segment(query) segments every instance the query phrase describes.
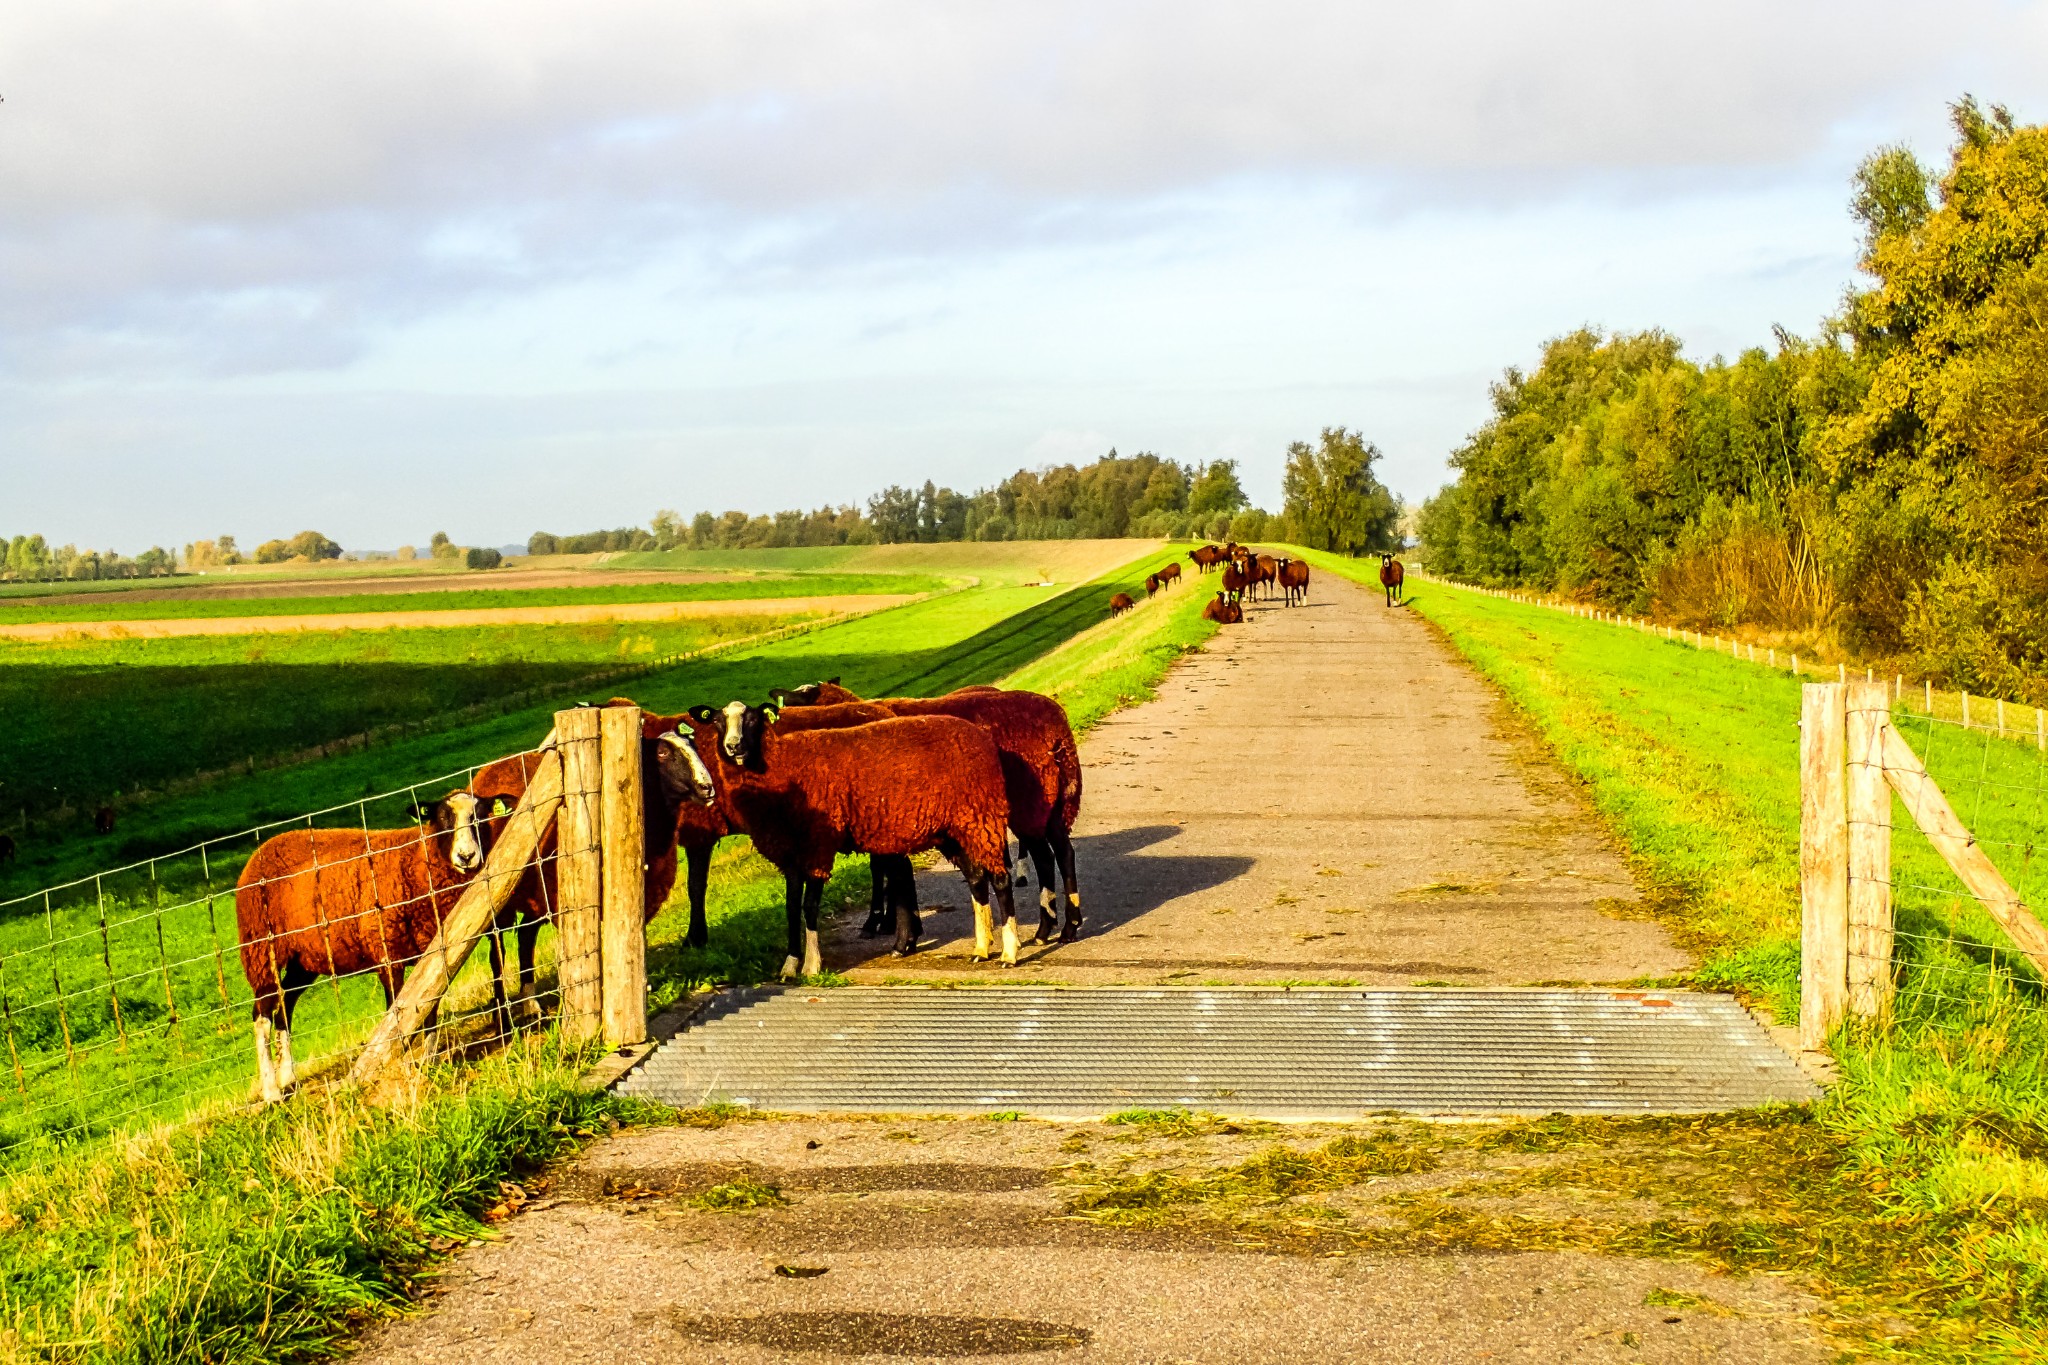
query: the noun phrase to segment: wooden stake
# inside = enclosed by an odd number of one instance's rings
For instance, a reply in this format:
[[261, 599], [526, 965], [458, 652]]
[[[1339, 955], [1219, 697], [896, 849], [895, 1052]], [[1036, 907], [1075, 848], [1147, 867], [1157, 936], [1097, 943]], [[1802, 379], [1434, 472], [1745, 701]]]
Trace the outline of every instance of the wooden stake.
[[1883, 748], [1886, 776], [1916, 823], [1969, 891], [2044, 976], [2048, 976], [2048, 933], [2020, 899], [1963, 824], [1902, 735], [1894, 728], [1885, 728]]
[[1965, 689], [1961, 694], [1962, 722], [1964, 728], [1969, 729], [1971, 724], [1970, 709], [1970, 695]]
[[1803, 1050], [1821, 1051], [1844, 1011], [1847, 981], [1848, 855], [1845, 689], [1839, 684], [1807, 684], [1802, 690], [1801, 777], [1802, 813], [1801, 844], [1801, 886], [1802, 894], [1800, 1046]]
[[353, 1080], [369, 1080], [384, 1068], [439, 1002], [479, 938], [492, 924], [532, 860], [541, 839], [541, 831], [554, 822], [563, 787], [560, 757], [551, 746], [542, 752], [518, 806], [487, 857], [484, 867], [465, 889], [434, 940], [410, 970], [394, 1002], [373, 1031], [350, 1073]]
[[644, 808], [642, 797], [641, 744], [641, 713], [638, 707], [605, 707], [600, 713], [602, 856], [602, 979], [605, 1040], [614, 1047], [630, 1046], [646, 1040]]
[[1890, 721], [1890, 689], [1883, 683], [1866, 682], [1849, 686], [1846, 702], [1848, 853], [1847, 1007], [1851, 1016], [1875, 1020], [1889, 1013], [1892, 996], [1893, 911], [1890, 880], [1892, 792], [1885, 775], [1882, 742]]
[[1931, 717], [1933, 713], [1933, 705], [1931, 679], [1924, 682], [1925, 694], [1925, 701], [1924, 708], [1925, 714]]
[[601, 923], [602, 892], [600, 712], [594, 708], [577, 708], [556, 713], [556, 727], [563, 766], [563, 796], [557, 826], [557, 948], [561, 1030], [565, 1040], [580, 1043], [600, 1034], [603, 1022]]

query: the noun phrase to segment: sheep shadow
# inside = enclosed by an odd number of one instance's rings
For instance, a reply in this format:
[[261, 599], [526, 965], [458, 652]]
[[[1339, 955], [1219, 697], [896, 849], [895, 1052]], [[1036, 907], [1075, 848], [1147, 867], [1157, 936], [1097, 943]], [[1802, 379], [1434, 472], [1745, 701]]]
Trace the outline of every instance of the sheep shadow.
[[[1130, 924], [1171, 901], [1213, 889], [1249, 872], [1256, 860], [1245, 856], [1184, 853], [1149, 854], [1145, 851], [1182, 833], [1179, 825], [1155, 824], [1077, 837], [1074, 841], [1084, 914], [1084, 934], [1089, 937]], [[918, 887], [924, 934], [917, 956], [971, 939], [973, 927], [965, 885], [957, 872], [944, 863], [919, 873]], [[888, 961], [892, 945], [887, 937], [869, 939], [857, 936], [861, 916], [848, 916], [833, 935], [835, 952], [827, 955], [851, 968]], [[1034, 871], [1031, 884], [1016, 888], [1016, 905], [1020, 926], [1026, 937], [1035, 932], [1039, 917], [1039, 889]]]

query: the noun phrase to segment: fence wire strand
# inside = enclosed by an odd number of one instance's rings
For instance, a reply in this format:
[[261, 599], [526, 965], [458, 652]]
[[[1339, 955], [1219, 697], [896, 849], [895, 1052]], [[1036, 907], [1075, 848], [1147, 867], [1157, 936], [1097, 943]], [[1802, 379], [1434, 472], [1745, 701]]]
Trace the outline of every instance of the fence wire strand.
[[[2048, 984], [2038, 963], [2012, 941], [1990, 910], [1964, 884], [1918, 827], [1928, 812], [1892, 799], [1890, 884], [1891, 932], [1866, 941], [1851, 931], [1851, 976], [1891, 983], [1890, 1014], [1896, 1023], [1954, 1026], [1994, 1018], [2021, 1018], [2036, 1030], [2048, 1021]], [[1893, 708], [1892, 721], [1974, 841], [2005, 879], [2020, 903], [2018, 913], [2038, 917], [2037, 854], [2048, 831], [2048, 756], [2039, 743], [2038, 727], [2020, 728], [1928, 712], [1917, 695]], [[1852, 764], [1869, 760], [1852, 753]]]
[[[270, 1040], [282, 1069], [287, 1045], [298, 1077], [336, 1070], [374, 1026], [407, 970], [441, 938], [445, 919], [481, 866], [459, 872], [448, 858], [452, 831], [414, 816], [454, 791], [493, 787], [478, 797], [477, 825], [493, 839], [503, 831], [540, 757], [534, 750], [256, 827], [0, 902], [0, 1030], [5, 1036], [7, 1069], [0, 1088], [0, 1170], [22, 1168], [67, 1147], [151, 1122], [176, 1121], [208, 1106], [258, 1097], [258, 1010], [289, 1026]], [[557, 1011], [559, 961], [542, 973], [515, 946], [520, 938], [555, 948], [538, 930], [556, 917], [556, 824], [552, 819], [481, 946], [455, 975], [425, 1033], [430, 1051], [461, 1051], [532, 1026]], [[501, 936], [515, 942], [492, 979]], [[571, 788], [564, 799], [595, 797], [598, 792]], [[229, 941], [222, 903], [235, 915]]]

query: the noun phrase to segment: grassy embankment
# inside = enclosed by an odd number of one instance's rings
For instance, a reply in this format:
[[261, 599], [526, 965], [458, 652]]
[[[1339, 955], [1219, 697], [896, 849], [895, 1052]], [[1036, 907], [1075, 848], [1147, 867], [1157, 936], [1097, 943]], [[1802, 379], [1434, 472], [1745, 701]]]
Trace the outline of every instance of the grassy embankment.
[[[1894, 1284], [1912, 1287], [1912, 1301], [1892, 1308], [1916, 1317], [1926, 1353], [2048, 1350], [2048, 1002], [2040, 981], [1957, 885], [1902, 809], [1895, 810], [1894, 876], [1901, 933], [1896, 1014], [1887, 1029], [1845, 1029], [1834, 1041], [1842, 1078], [1815, 1116], [1832, 1140], [1826, 1180], [1844, 1206], [1866, 1207], [1889, 1224], [1882, 1244], [1836, 1251], [1850, 1260], [1891, 1257]], [[1757, 998], [1788, 1023], [1798, 1009], [1799, 681], [1788, 674], [1616, 626], [1433, 582], [1411, 582], [1410, 604], [1497, 685], [1551, 746], [1630, 854], [1660, 918], [1701, 961], [1697, 981]], [[1975, 832], [2024, 892], [2028, 857], [2044, 831], [2042, 757], [2031, 742], [1917, 722], [1903, 708], [1898, 721]], [[1317, 567], [1375, 584], [1376, 563], [1309, 553]]]
[[[532, 1169], [618, 1117], [653, 1116], [646, 1108], [580, 1092], [574, 1082], [584, 1061], [538, 1034], [475, 1066], [442, 1065], [421, 1076], [398, 1104], [372, 1110], [345, 1087], [313, 1085], [287, 1105], [261, 1112], [218, 1104], [206, 1119], [119, 1144], [76, 1151], [0, 1184], [0, 1323], [0, 1360], [257, 1361], [324, 1355], [361, 1319], [402, 1307], [437, 1254], [480, 1232], [505, 1180]], [[677, 677], [651, 679], [642, 699], [659, 708], [835, 673], [866, 693], [941, 690], [973, 681], [1035, 682], [1059, 692], [1085, 718], [1145, 695], [1170, 662], [1210, 633], [1192, 593], [1164, 597], [1109, 627], [1094, 626], [1110, 592], [1143, 578], [1143, 562], [1047, 601], [1045, 590], [996, 585], [979, 605], [966, 593], [793, 639]], [[704, 979], [755, 980], [779, 962], [780, 884], [743, 848], [721, 858], [712, 887], [713, 947], [700, 953], [680, 947], [681, 917], [664, 914], [653, 926], [650, 965], [657, 1003]], [[245, 1070], [246, 1029], [236, 1013], [220, 1039], [222, 1066]], [[852, 864], [833, 886], [835, 902], [865, 895]]]

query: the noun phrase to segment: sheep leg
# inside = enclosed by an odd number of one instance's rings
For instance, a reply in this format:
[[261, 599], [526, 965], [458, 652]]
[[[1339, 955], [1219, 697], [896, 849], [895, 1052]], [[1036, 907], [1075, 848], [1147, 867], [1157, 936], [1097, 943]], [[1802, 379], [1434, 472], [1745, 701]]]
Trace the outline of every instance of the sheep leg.
[[287, 967], [282, 984], [280, 1012], [275, 1024], [275, 1036], [278, 1052], [277, 1083], [281, 1090], [288, 1091], [296, 1086], [296, 1070], [290, 1042], [291, 1023], [297, 999], [315, 980], [312, 974], [293, 965]]
[[539, 1019], [542, 1010], [534, 998], [535, 964], [538, 937], [542, 922], [538, 919], [528, 919], [521, 924], [517, 932], [517, 941], [519, 980], [515, 1008], [519, 1017], [530, 1021]]
[[1023, 837], [1019, 836], [1017, 840], [1013, 860], [1013, 868], [1012, 877], [1013, 885], [1027, 885], [1027, 848]]
[[978, 962], [987, 961], [993, 954], [993, 931], [990, 906], [984, 899], [983, 877], [970, 874], [968, 880], [974, 923], [974, 944], [969, 961]]
[[826, 877], [810, 878], [805, 886], [803, 908], [805, 924], [804, 939], [803, 974], [808, 977], [817, 975], [823, 972], [820, 944], [819, 924], [823, 893], [826, 885]]
[[1025, 842], [1038, 875], [1041, 916], [1035, 938], [1036, 943], [1051, 942], [1058, 930], [1060, 916], [1058, 910], [1054, 876], [1055, 854], [1048, 840], [1041, 836]]
[[993, 892], [992, 899], [995, 909], [995, 914], [1001, 923], [1002, 961], [1007, 968], [1017, 966], [1018, 940], [1014, 900], [1007, 867], [987, 873]]
[[283, 1093], [278, 1081], [271, 1053], [273, 1028], [272, 1021], [259, 1005], [253, 1021], [259, 1084], [262, 1099], [265, 1104], [278, 1103], [283, 1099]]
[[1049, 831], [1048, 838], [1058, 862], [1066, 906], [1065, 920], [1060, 936], [1060, 942], [1075, 942], [1081, 935], [1082, 916], [1073, 845], [1070, 836], [1064, 831], [1055, 832]]
[[787, 931], [787, 954], [780, 974], [783, 981], [794, 981], [799, 974], [800, 956], [803, 950], [803, 925], [802, 905], [804, 894], [804, 879], [793, 873], [785, 874]]
[[714, 845], [690, 844], [685, 846], [688, 894], [690, 902], [690, 925], [686, 940], [687, 946], [701, 948], [708, 944], [708, 924], [706, 913], [709, 868]]
[[882, 931], [890, 911], [890, 885], [893, 875], [893, 866], [888, 854], [871, 854], [869, 861], [871, 889], [869, 914], [860, 931], [862, 937], [870, 938], [878, 936]]
[[918, 912], [915, 873], [906, 856], [890, 858], [887, 867], [887, 908], [894, 921], [894, 953], [898, 956], [908, 956], [914, 951], [921, 936], [921, 920]]
[[485, 935], [488, 947], [490, 971], [493, 987], [492, 1019], [494, 1027], [500, 1036], [510, 1031], [510, 1006], [504, 980], [505, 958], [501, 931], [494, 925]]

